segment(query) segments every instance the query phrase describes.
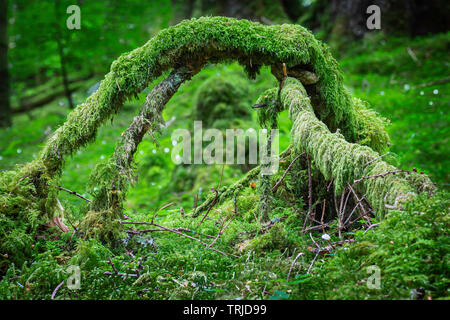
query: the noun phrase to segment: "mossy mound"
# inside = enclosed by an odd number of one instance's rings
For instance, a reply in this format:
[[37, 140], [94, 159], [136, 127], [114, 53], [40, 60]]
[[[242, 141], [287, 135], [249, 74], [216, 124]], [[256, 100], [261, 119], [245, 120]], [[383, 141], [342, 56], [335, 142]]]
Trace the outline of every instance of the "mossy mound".
[[252, 103], [249, 99], [249, 84], [242, 79], [236, 77], [230, 78], [225, 78], [221, 76], [216, 76], [208, 79], [199, 87], [196, 98], [194, 113], [194, 120], [199, 120], [203, 121], [203, 128], [209, 128], [224, 129], [233, 127], [233, 123], [239, 120], [246, 120], [250, 119], [250, 104]]
[[[448, 298], [449, 294], [450, 275], [449, 270], [450, 241], [448, 235], [448, 231], [450, 227], [449, 214], [449, 197], [448, 192], [439, 192], [432, 199], [422, 195], [406, 205], [405, 211], [391, 211], [385, 220], [377, 227], [365, 232], [361, 230], [354, 234], [357, 243], [339, 249], [335, 255], [319, 262], [313, 271], [314, 277], [307, 283], [299, 283], [295, 289], [295, 297], [302, 299], [427, 299]], [[372, 281], [369, 277], [375, 275], [368, 267], [378, 267], [380, 278], [379, 287], [371, 286]]]

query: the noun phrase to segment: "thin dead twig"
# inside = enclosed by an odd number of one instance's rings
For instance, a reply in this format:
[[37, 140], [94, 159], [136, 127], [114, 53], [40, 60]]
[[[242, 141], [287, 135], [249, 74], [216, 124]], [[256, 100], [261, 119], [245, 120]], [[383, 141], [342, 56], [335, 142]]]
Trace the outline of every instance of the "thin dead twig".
[[296, 257], [292, 263], [287, 276], [287, 281], [289, 281], [290, 275], [293, 268], [293, 267], [300, 256], [302, 256], [305, 254], [302, 252], [300, 252]]
[[70, 190], [60, 186], [58, 186], [58, 189], [64, 191], [68, 193], [76, 196], [88, 202], [93, 202], [89, 199], [88, 199], [77, 192]]
[[306, 153], [304, 152], [295, 157], [291, 162], [285, 171], [283, 175], [279, 180], [274, 186], [272, 189], [272, 192], [275, 192], [277, 190], [281, 183], [284, 179], [288, 172], [296, 161], [303, 155]]

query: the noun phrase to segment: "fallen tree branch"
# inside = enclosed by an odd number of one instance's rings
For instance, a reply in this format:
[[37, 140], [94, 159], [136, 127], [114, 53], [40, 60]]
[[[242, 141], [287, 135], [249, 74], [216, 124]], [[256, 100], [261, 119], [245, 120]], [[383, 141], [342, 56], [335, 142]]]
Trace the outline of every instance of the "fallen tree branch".
[[[305, 152], [310, 155], [316, 167], [322, 174], [326, 180], [334, 179], [335, 194], [340, 194], [345, 187], [352, 182], [361, 182], [360, 190], [367, 194], [367, 198], [378, 217], [382, 218], [386, 212], [385, 201], [392, 202], [400, 194], [425, 192], [432, 193], [435, 188], [427, 176], [412, 173], [405, 176], [388, 174], [387, 172], [404, 172], [404, 170], [399, 170], [379, 158], [379, 154], [368, 147], [346, 141], [341, 133], [331, 133], [326, 124], [319, 120], [316, 116], [309, 97], [303, 85], [297, 80], [293, 78], [285, 78], [280, 97], [284, 109], [288, 109], [290, 118], [293, 122], [291, 133], [291, 141], [296, 152]], [[368, 177], [380, 177], [381, 181], [374, 181]], [[364, 165], [371, 161], [373, 162], [369, 167]], [[363, 178], [355, 179], [362, 176]]]
[[92, 200], [88, 199], [77, 192], [64, 188], [60, 186], [58, 186], [58, 189], [64, 191], [68, 193], [76, 196], [86, 201], [87, 202], [92, 202], [90, 201]]
[[272, 189], [272, 192], [275, 192], [277, 190], [281, 183], [284, 179], [286, 175], [291, 168], [294, 163], [303, 155], [306, 153], [304, 152], [295, 157], [291, 162], [280, 179], [279, 180], [274, 186]]
[[191, 236], [185, 234], [181, 232], [176, 229], [168, 228], [153, 222], [136, 222], [124, 221], [120, 221], [120, 223], [125, 224], [135, 224], [148, 225], [152, 225], [160, 228], [166, 231], [172, 232], [200, 243], [206, 247], [225, 256], [229, 256], [230, 255], [234, 257], [239, 258], [238, 256], [232, 254], [228, 254], [226, 253], [211, 247], [209, 247], [209, 244], [204, 242], [201, 240]]

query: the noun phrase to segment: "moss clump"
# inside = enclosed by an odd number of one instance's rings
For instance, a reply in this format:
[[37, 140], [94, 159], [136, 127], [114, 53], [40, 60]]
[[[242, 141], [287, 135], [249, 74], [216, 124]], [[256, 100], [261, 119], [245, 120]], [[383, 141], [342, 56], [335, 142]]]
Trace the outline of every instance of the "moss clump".
[[203, 127], [208, 128], [224, 129], [230, 127], [230, 122], [241, 120], [250, 119], [249, 106], [251, 102], [248, 98], [249, 94], [249, 90], [248, 83], [237, 77], [229, 78], [225, 78], [221, 76], [214, 76], [205, 81], [199, 88], [197, 92], [194, 113], [194, 120], [203, 120]]
[[[24, 166], [18, 167], [16, 171], [8, 171], [0, 173], [0, 274], [8, 264], [12, 262], [18, 265], [24, 262], [25, 258], [29, 255], [38, 227], [51, 218], [54, 212], [53, 207], [56, 201], [57, 187], [55, 180], [45, 173], [43, 162], [36, 162], [34, 167], [30, 163]], [[37, 165], [41, 170], [34, 171]]]
[[[450, 274], [448, 264], [450, 253], [450, 240], [448, 236], [448, 232], [450, 225], [449, 205], [450, 205], [448, 192], [439, 192], [432, 198], [422, 195], [407, 204], [404, 211], [391, 211], [387, 217], [378, 227], [365, 233], [361, 230], [355, 235], [358, 243], [344, 248], [340, 248], [335, 256], [324, 263], [319, 262], [312, 271], [314, 278], [309, 284], [300, 284], [295, 294], [297, 298], [318, 299], [414, 299], [414, 291], [420, 289], [424, 291], [424, 299], [448, 298], [449, 294]], [[379, 267], [381, 278], [379, 289], [371, 289], [367, 286], [368, 278], [374, 273], [366, 271], [369, 266]]]
[[79, 229], [83, 233], [85, 237], [92, 237], [97, 239], [105, 243], [117, 244], [117, 241], [124, 237], [124, 235], [121, 231], [122, 227], [119, 219], [115, 211], [111, 210], [105, 210], [103, 211], [90, 211], [86, 214], [81, 223]]
[[369, 146], [374, 150], [381, 154], [385, 152], [390, 145], [390, 139], [385, 127], [389, 124], [388, 120], [380, 116], [373, 110], [369, 108], [368, 103], [357, 98], [353, 98], [353, 103], [355, 112], [356, 124], [357, 143], [363, 145]]
[[254, 250], [257, 252], [261, 252], [277, 250], [282, 251], [289, 250], [290, 253], [296, 248], [297, 244], [294, 237], [284, 228], [282, 223], [277, 222], [265, 233], [251, 240], [247, 248], [247, 249]]

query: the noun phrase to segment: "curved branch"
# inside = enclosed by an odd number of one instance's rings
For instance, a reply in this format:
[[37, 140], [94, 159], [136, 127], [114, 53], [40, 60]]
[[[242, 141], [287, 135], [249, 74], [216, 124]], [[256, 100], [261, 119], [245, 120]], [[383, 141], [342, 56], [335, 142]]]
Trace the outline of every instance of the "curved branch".
[[[121, 209], [121, 204], [125, 197], [126, 192], [130, 184], [133, 180], [132, 162], [134, 161], [134, 155], [140, 142], [148, 131], [160, 131], [160, 126], [163, 121], [161, 113], [164, 107], [170, 99], [176, 92], [182, 83], [191, 78], [194, 72], [185, 66], [171, 72], [169, 76], [158, 84], [147, 96], [144, 104], [140, 111], [139, 115], [134, 118], [130, 126], [123, 132], [120, 140], [116, 146], [114, 153], [107, 161], [97, 166], [91, 176], [91, 180], [96, 184], [101, 184], [100, 190], [96, 194], [94, 200], [91, 205], [91, 209], [99, 211], [111, 208], [117, 208]], [[120, 196], [113, 196], [117, 194]]]
[[247, 72], [253, 77], [262, 65], [279, 65], [284, 63], [290, 68], [299, 65], [306, 66], [317, 75], [320, 80], [317, 84], [321, 103], [327, 111], [322, 110], [323, 114], [332, 114], [333, 127], [339, 127], [349, 141], [354, 141], [354, 117], [351, 97], [343, 85], [342, 76], [337, 63], [326, 48], [306, 29], [297, 25], [277, 25], [267, 26], [248, 21], [222, 17], [206, 17], [198, 19], [187, 20], [173, 27], [163, 30], [143, 46], [121, 56], [112, 64], [111, 72], [106, 75], [98, 90], [72, 112], [65, 123], [50, 138], [37, 161], [42, 160], [51, 176], [58, 176], [62, 168], [65, 156], [70, 155], [81, 147], [94, 140], [99, 127], [117, 112], [126, 99], [138, 94], [153, 80], [165, 71], [178, 66], [192, 66], [193, 64], [234, 60], [245, 66]]

